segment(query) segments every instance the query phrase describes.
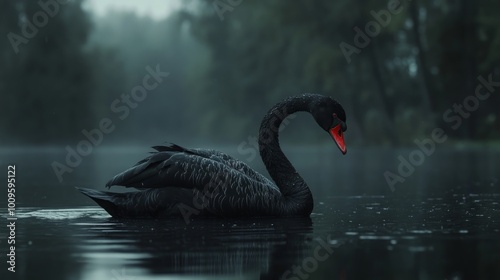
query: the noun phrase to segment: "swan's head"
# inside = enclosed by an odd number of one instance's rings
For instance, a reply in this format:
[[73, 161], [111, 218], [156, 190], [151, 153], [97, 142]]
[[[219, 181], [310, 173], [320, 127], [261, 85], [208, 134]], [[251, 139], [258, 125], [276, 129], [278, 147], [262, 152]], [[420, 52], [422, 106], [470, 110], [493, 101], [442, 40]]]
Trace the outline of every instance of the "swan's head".
[[342, 153], [346, 155], [347, 149], [344, 140], [343, 134], [347, 130], [346, 119], [346, 115], [344, 110], [342, 106], [336, 101], [329, 97], [321, 96], [313, 102], [312, 102], [310, 110], [311, 113], [318, 124], [318, 125], [330, 134]]

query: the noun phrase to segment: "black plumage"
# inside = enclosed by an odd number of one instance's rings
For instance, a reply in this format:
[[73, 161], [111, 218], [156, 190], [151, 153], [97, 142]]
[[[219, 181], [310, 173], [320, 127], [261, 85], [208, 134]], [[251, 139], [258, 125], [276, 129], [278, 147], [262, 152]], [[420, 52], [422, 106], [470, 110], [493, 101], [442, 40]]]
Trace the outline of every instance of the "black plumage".
[[325, 131], [329, 131], [333, 126], [342, 125], [342, 131], [346, 130], [345, 113], [341, 105], [331, 98], [316, 94], [305, 94], [288, 98], [277, 104], [266, 114], [261, 124], [259, 135], [260, 154], [269, 172], [275, 183], [253, 170], [245, 163], [219, 151], [204, 149], [188, 149], [174, 144], [153, 147], [156, 151], [129, 169], [117, 175], [106, 184], [108, 188], [116, 185], [140, 190], [136, 192], [122, 193], [105, 192], [79, 188], [81, 192], [93, 199], [111, 215], [115, 217], [154, 217], [181, 216], [187, 219], [196, 216], [309, 216], [313, 208], [313, 199], [309, 188], [280, 149], [278, 135], [280, 125], [287, 116], [299, 111], [306, 111], [311, 113], [316, 121]]

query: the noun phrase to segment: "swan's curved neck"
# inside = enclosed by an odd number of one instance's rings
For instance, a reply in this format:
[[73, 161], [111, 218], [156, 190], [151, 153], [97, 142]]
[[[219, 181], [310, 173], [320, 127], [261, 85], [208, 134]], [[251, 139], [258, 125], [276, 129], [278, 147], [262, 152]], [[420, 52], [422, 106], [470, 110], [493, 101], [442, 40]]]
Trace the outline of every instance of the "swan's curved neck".
[[260, 153], [263, 161], [270, 175], [277, 185], [291, 207], [300, 207], [295, 211], [302, 212], [308, 215], [312, 211], [313, 205], [313, 201], [311, 193], [307, 185], [281, 150], [278, 139], [280, 126], [287, 116], [300, 111], [310, 111], [310, 102], [314, 95], [304, 95], [288, 98], [272, 107], [268, 112], [263, 119], [260, 127], [259, 140]]

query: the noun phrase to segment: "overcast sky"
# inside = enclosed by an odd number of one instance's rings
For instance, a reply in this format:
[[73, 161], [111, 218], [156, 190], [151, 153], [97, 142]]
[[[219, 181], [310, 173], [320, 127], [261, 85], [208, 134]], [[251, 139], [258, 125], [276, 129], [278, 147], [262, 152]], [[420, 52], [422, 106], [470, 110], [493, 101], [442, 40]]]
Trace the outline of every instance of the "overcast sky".
[[173, 11], [177, 9], [180, 5], [180, 0], [86, 0], [85, 8], [95, 13], [100, 16], [104, 16], [107, 12], [112, 10], [127, 11], [135, 11], [138, 15], [145, 16], [149, 16], [155, 19], [161, 20], [167, 16]]

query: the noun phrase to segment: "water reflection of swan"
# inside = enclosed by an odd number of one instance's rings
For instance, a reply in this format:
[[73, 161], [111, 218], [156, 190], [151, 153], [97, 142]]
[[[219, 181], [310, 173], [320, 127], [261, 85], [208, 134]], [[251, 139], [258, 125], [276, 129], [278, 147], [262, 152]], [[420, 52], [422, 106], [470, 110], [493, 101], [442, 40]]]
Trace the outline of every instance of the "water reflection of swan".
[[[133, 280], [134, 275], [193, 275], [232, 275], [253, 276], [246, 279], [280, 279], [283, 273], [302, 261], [306, 257], [310, 255], [312, 232], [312, 220], [308, 217], [296, 218], [262, 218], [257, 221], [243, 218], [235, 219], [196, 219], [187, 227], [183, 219], [169, 219], [162, 221], [161, 226], [154, 220], [129, 220], [125, 222], [111, 218], [104, 223], [100, 221], [94, 225], [84, 222], [81, 229], [85, 229], [85, 244], [98, 244], [102, 254], [112, 256], [104, 259], [90, 270], [99, 270], [100, 266], [111, 267], [121, 274], [120, 267], [126, 267], [129, 275]], [[92, 252], [89, 256], [89, 262], [93, 261], [99, 252]], [[115, 263], [119, 259], [123, 263]]]

